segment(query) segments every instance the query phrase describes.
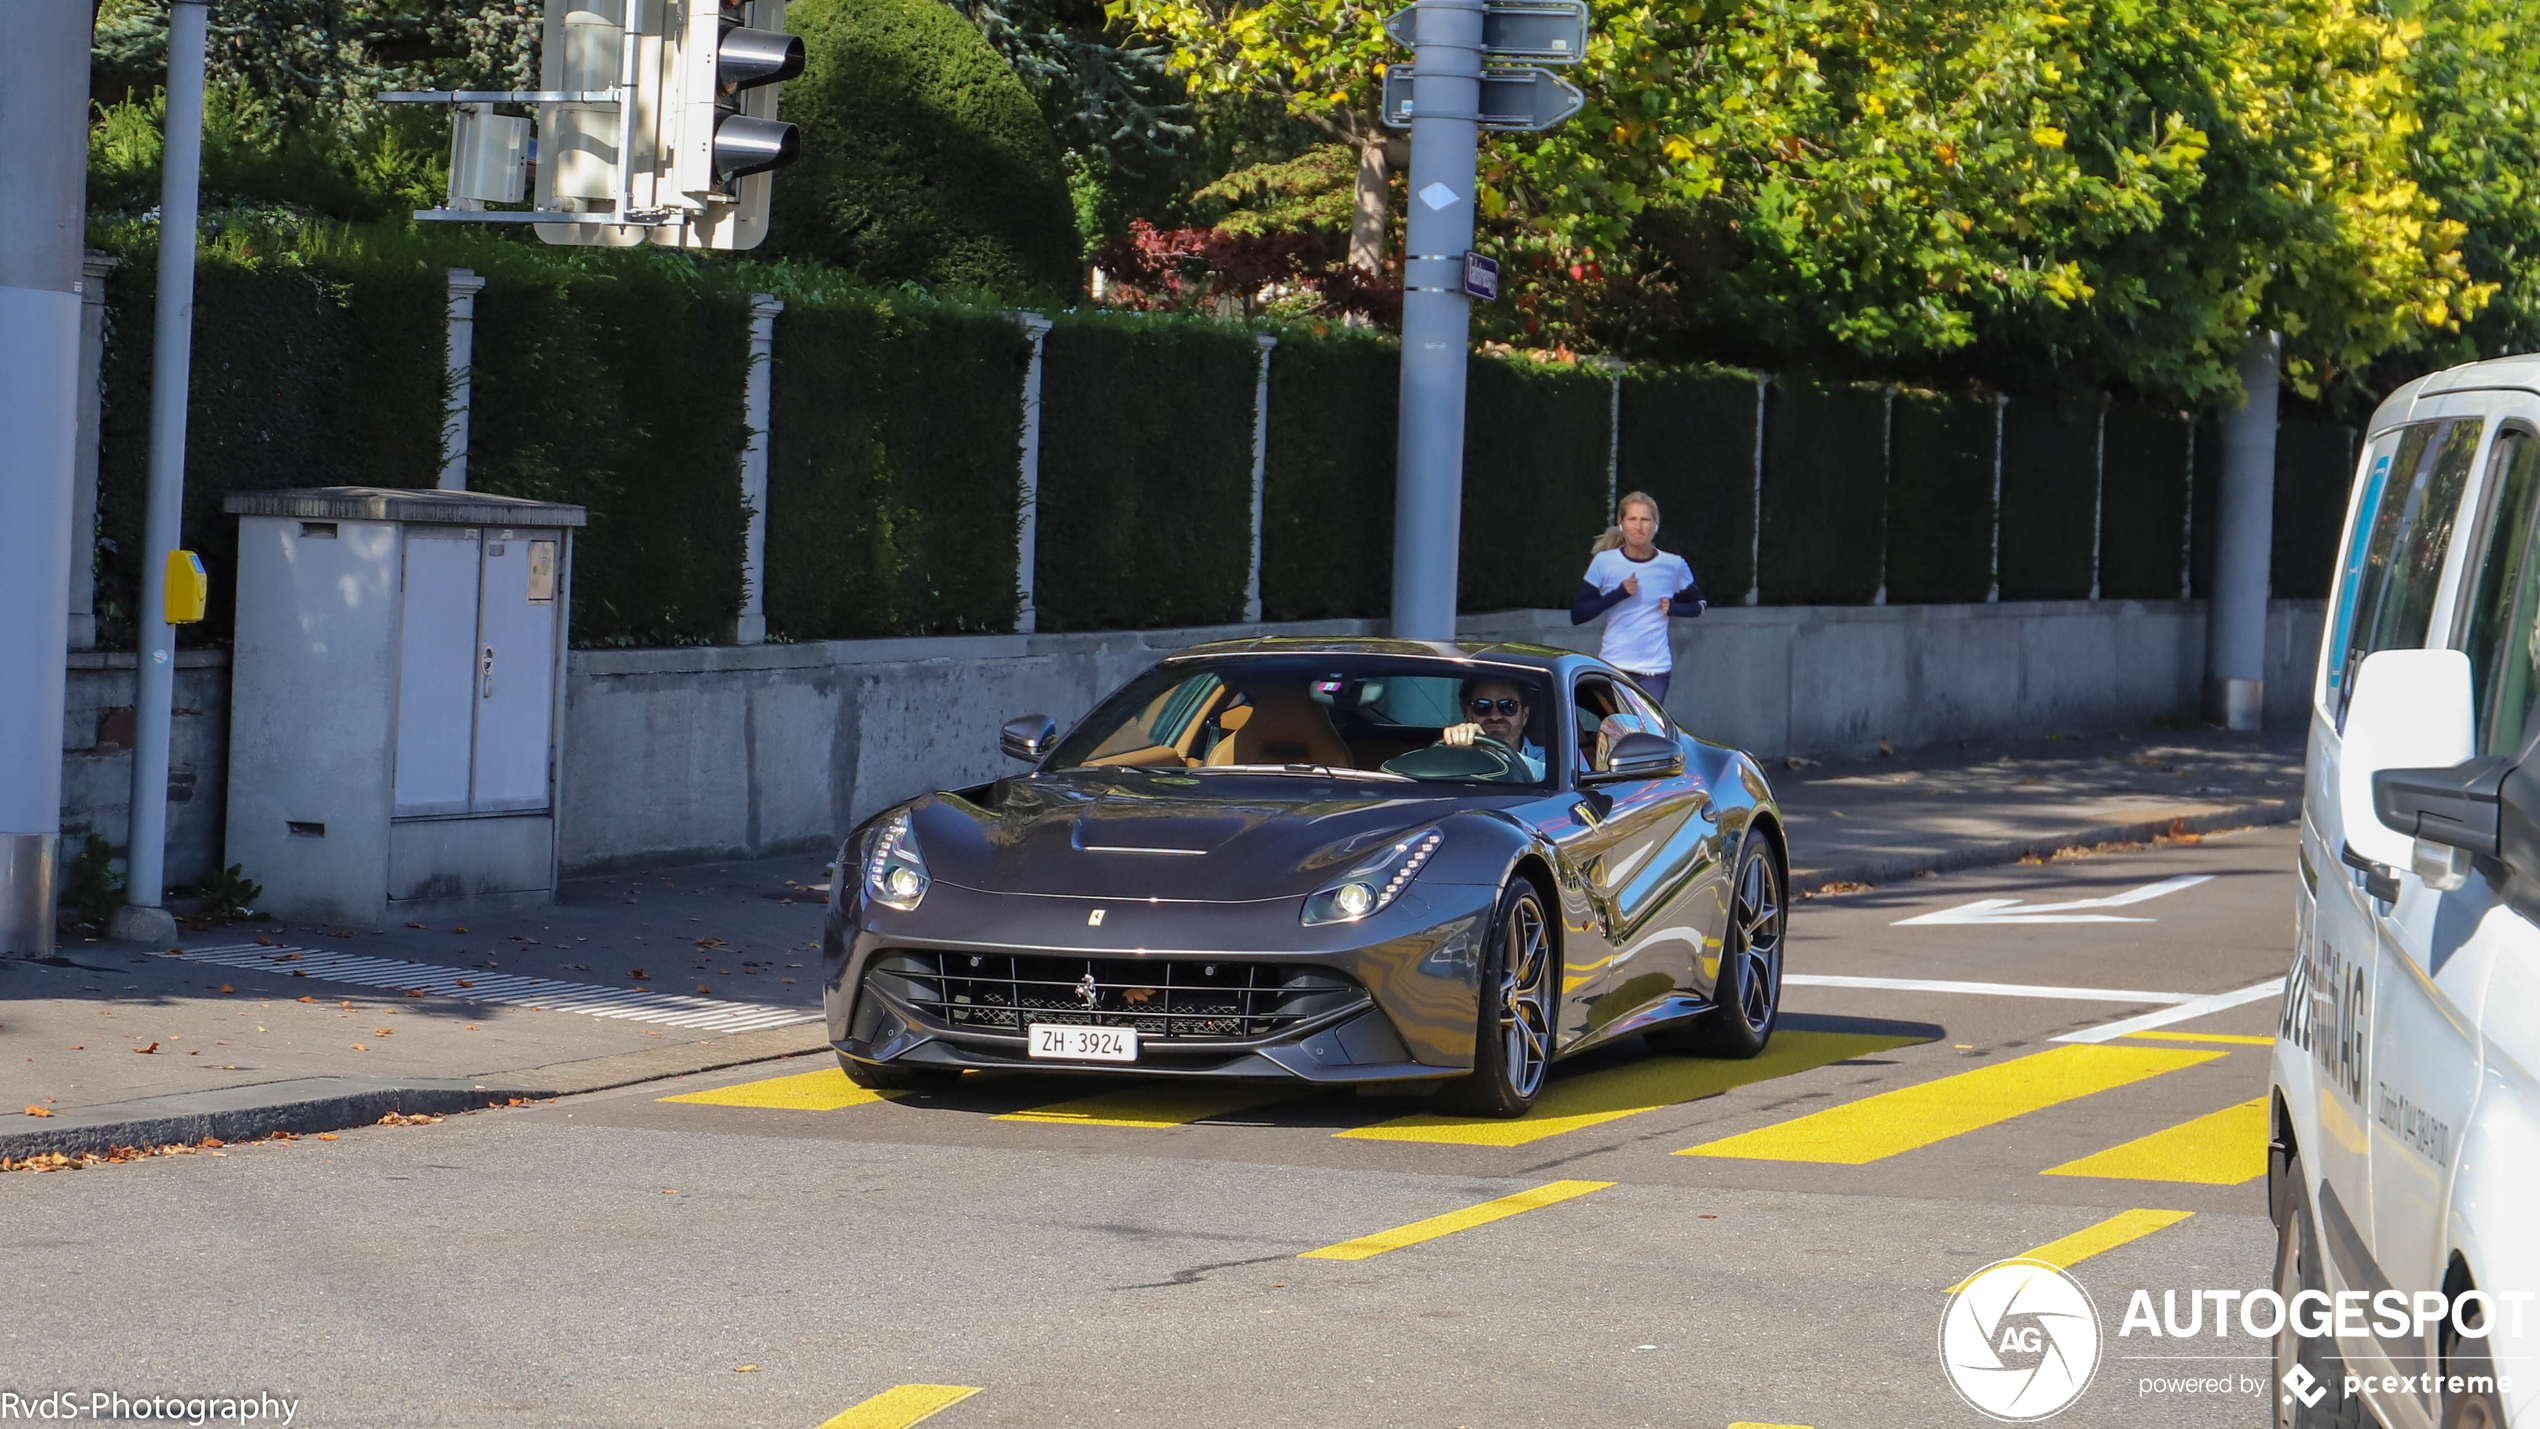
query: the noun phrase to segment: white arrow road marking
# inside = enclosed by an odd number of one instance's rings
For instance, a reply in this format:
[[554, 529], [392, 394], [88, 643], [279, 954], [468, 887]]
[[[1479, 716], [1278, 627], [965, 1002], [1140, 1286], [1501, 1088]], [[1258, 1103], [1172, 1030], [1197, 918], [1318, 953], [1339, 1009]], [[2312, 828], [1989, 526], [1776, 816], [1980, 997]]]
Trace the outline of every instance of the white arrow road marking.
[[1891, 926], [1955, 924], [2034, 924], [2148, 922], [2154, 919], [2081, 911], [2127, 906], [2174, 893], [2210, 880], [2212, 875], [2180, 876], [2106, 897], [2021, 906], [2021, 900], [2004, 898], [1986, 899], [1897, 921]]
[[2201, 1017], [2211, 1013], [2265, 999], [2281, 997], [2286, 979], [2279, 977], [2243, 989], [2201, 997], [2120, 1021], [2060, 1036], [2054, 1041], [2096, 1043]]

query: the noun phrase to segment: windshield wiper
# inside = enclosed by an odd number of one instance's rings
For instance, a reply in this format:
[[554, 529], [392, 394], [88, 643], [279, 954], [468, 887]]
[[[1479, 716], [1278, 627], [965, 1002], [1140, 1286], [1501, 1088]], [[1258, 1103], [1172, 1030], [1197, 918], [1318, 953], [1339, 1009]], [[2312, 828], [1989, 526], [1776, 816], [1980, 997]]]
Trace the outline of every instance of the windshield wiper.
[[1229, 773], [1233, 772], [1307, 775], [1336, 778], [1388, 780], [1402, 782], [1419, 782], [1408, 776], [1390, 771], [1361, 769], [1302, 763], [1276, 764], [1204, 765], [1190, 768], [1187, 773]]

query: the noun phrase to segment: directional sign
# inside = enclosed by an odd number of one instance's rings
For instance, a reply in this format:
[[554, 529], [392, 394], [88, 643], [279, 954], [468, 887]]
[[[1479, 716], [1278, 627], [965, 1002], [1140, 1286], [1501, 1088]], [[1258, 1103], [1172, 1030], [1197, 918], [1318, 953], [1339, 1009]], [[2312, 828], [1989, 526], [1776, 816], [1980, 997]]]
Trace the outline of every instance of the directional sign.
[[2209, 874], [2173, 878], [2106, 897], [2022, 906], [2020, 900], [2003, 898], [1987, 899], [1900, 920], [1894, 926], [1950, 924], [2028, 924], [2149, 922], [2155, 920], [2096, 911], [2138, 904], [2209, 881]]
[[[1531, 132], [1552, 128], [1578, 112], [1585, 102], [1582, 92], [1551, 72], [1536, 66], [1485, 70], [1481, 76], [1478, 121], [1483, 129]], [[1380, 119], [1389, 127], [1408, 128], [1414, 115], [1414, 71], [1406, 66], [1392, 66], [1385, 71]]]
[[[1482, 49], [1486, 61], [1529, 60], [1559, 65], [1580, 62], [1586, 43], [1589, 15], [1586, 0], [1494, 0], [1485, 10]], [[1415, 45], [1415, 4], [1393, 13], [1385, 20], [1385, 32], [1394, 42], [1408, 48]]]

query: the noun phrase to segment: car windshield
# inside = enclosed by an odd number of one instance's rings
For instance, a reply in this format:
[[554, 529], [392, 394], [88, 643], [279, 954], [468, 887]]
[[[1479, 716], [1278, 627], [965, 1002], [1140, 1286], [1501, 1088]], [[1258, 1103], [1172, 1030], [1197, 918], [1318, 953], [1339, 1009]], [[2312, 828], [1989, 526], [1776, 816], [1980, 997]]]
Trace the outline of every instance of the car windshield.
[[1541, 787], [1550, 772], [1542, 749], [1552, 714], [1544, 677], [1529, 670], [1372, 656], [1278, 655], [1173, 662], [1149, 671], [1107, 700], [1058, 746], [1047, 768], [1166, 768], [1180, 773], [1241, 772], [1322, 775], [1343, 771], [1390, 780]]

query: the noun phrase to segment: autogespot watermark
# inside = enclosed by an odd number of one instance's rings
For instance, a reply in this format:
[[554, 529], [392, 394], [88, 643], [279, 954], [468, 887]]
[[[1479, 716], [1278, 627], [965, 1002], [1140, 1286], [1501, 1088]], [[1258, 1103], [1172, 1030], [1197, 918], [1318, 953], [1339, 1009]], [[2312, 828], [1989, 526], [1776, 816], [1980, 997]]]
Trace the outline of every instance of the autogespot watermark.
[[[1947, 1381], [1969, 1406], [1995, 1420], [2021, 1424], [2054, 1417], [2081, 1399], [2107, 1357], [2162, 1367], [2133, 1376], [2138, 1400], [2185, 1395], [2276, 1396], [2282, 1403], [2313, 1407], [2333, 1392], [2345, 1400], [2368, 1394], [2508, 1394], [2509, 1378], [2446, 1371], [2432, 1362], [2415, 1375], [2341, 1375], [2334, 1385], [2299, 1363], [2277, 1378], [2272, 1364], [2275, 1340], [2287, 1328], [2302, 1338], [2430, 1345], [2437, 1327], [2448, 1326], [2465, 1339], [2486, 1339], [2500, 1324], [2518, 1338], [2534, 1292], [2301, 1291], [2287, 1298], [2272, 1290], [2163, 1290], [2134, 1289], [2117, 1328], [2118, 1350], [2109, 1356], [2095, 1305], [2077, 1278], [2046, 1262], [2013, 1258], [1979, 1270], [1951, 1294], [1940, 1325], [1939, 1354]], [[2212, 1351], [2176, 1355], [2183, 1341], [2224, 1341]]]
[[151, 1421], [198, 1426], [225, 1424], [291, 1425], [301, 1402], [264, 1393], [208, 1395], [160, 1394], [126, 1394], [116, 1391], [55, 1390], [39, 1392], [0, 1390], [0, 1422], [124, 1422]]

